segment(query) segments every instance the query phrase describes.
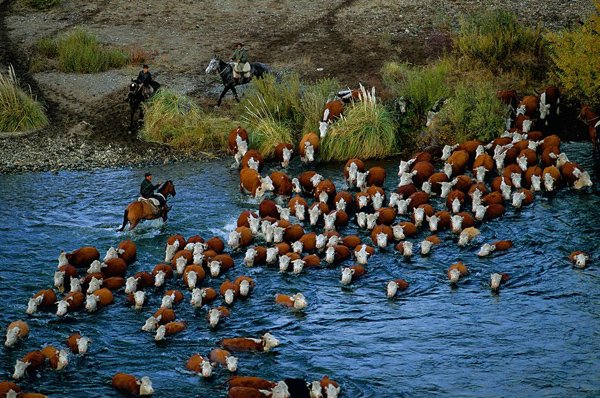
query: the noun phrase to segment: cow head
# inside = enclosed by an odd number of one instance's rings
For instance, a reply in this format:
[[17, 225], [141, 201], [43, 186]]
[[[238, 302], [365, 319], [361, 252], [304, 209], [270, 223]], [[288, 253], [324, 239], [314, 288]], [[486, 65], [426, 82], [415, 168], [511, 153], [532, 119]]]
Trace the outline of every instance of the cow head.
[[281, 255], [283, 256], [279, 256], [279, 271], [283, 273], [283, 272], [287, 271], [288, 268], [291, 260], [289, 256], [285, 255]]
[[420, 245], [422, 255], [426, 255], [430, 253], [431, 247], [433, 246], [433, 242], [427, 240], [423, 240]]
[[398, 241], [405, 239], [404, 229], [402, 225], [398, 224], [399, 225], [394, 225], [392, 228], [394, 239]]
[[502, 275], [498, 273], [492, 273], [490, 277], [490, 286], [492, 290], [496, 291], [499, 289], [502, 279]]
[[142, 327], [143, 332], [144, 331], [149, 332], [156, 330], [158, 326], [158, 322], [159, 320], [153, 316], [150, 316], [145, 322], [145, 323]]
[[246, 297], [247, 297], [250, 291], [250, 289], [251, 285], [249, 281], [245, 279], [244, 279], [240, 282], [239, 287], [239, 292], [241, 296]]
[[30, 364], [30, 362], [24, 362], [20, 360], [17, 360], [15, 364], [14, 371], [12, 377], [17, 380], [23, 377], [25, 372], [27, 368]]
[[534, 192], [541, 191], [541, 177], [537, 175], [532, 175], [531, 178], [531, 185], [530, 189]]
[[458, 198], [454, 198], [451, 204], [452, 210], [453, 213], [457, 213], [460, 212], [461, 204], [460, 200]]
[[426, 218], [429, 224], [429, 228], [431, 232], [434, 232], [438, 230], [438, 224], [441, 218], [440, 217], [436, 215], [431, 215], [433, 216], [427, 216]]
[[[33, 314], [36, 312], [39, 305], [43, 300], [43, 295], [33, 298], [29, 299], [26, 311], [27, 314]], [[10, 331], [10, 329], [8, 333], [7, 331], [7, 343], [8, 341], [8, 334]]]
[[375, 228], [377, 221], [379, 216], [378, 213], [375, 213], [371, 214], [367, 214], [366, 217], [366, 228], [369, 230], [371, 230]]
[[452, 232], [455, 233], [460, 233], [462, 229], [462, 223], [464, 219], [462, 216], [458, 215], [453, 215], [451, 218]]
[[305, 205], [298, 203], [296, 203], [294, 207], [295, 215], [298, 219], [300, 221], [304, 221], [305, 219], [305, 214], [306, 208], [305, 210]]
[[254, 260], [257, 254], [257, 252], [255, 248], [249, 248], [248, 250], [247, 248], [244, 258], [244, 264], [249, 267], [252, 267], [254, 264]]
[[293, 261], [292, 260], [293, 269], [292, 267], [292, 272], [293, 274], [297, 274], [301, 273], [304, 267], [305, 263], [306, 262], [301, 259], [297, 259]]
[[388, 243], [388, 235], [385, 233], [378, 233], [376, 236], [376, 242], [378, 247], [383, 248], [387, 247]]
[[487, 210], [489, 206], [479, 205], [478, 205], [475, 210], [475, 219], [479, 221], [482, 221], [484, 218]]
[[154, 389], [153, 389], [151, 380], [146, 376], [145, 376], [141, 378], [139, 394], [141, 396], [148, 396], [154, 394]]
[[85, 307], [88, 312], [93, 312], [97, 310], [97, 305], [99, 301], [99, 299], [96, 295], [92, 294], [88, 294], [86, 298], [86, 300]]
[[413, 254], [413, 243], [408, 241], [404, 241], [403, 243], [402, 241], [403, 255], [403, 256], [408, 257], [412, 256]]
[[[220, 310], [216, 308], [211, 308], [213, 309], [210, 309], [207, 315], [208, 317], [210, 327], [212, 327], [213, 328], [217, 326], [222, 314]], [[206, 360], [204, 363], [208, 363]]]
[[235, 372], [237, 370], [238, 366], [238, 358], [231, 355], [227, 356], [226, 359], [225, 358], [227, 370], [231, 372]]
[[241, 233], [240, 233], [236, 231], [232, 231], [229, 235], [228, 240], [228, 245], [233, 249], [237, 249], [240, 245], [240, 243]]
[[284, 147], [283, 150], [283, 157], [281, 165], [285, 168], [288, 167], [291, 157], [293, 153], [293, 149], [289, 149], [286, 147]]
[[194, 288], [192, 291], [190, 303], [193, 307], [198, 308], [202, 307], [202, 297], [203, 299], [202, 290], [199, 288]]
[[424, 208], [418, 208], [414, 207], [413, 210], [414, 219], [414, 223], [416, 227], [420, 227], [422, 224], [424, 220], [425, 215], [425, 211]]
[[355, 273], [355, 270], [347, 267], [342, 269], [341, 283], [345, 285], [347, 285], [351, 283], [352, 281], [352, 277]]
[[136, 309], [140, 309], [142, 308], [145, 301], [145, 292], [143, 291], [137, 291], [133, 294], [134, 302], [134, 308]]
[[387, 290], [387, 296], [388, 298], [392, 298], [396, 295], [398, 288], [398, 286], [396, 282], [394, 281], [390, 281], [389, 283], [388, 281], [386, 292]]
[[[220, 261], [213, 260], [209, 262], [209, 269], [212, 277], [217, 277], [220, 275], [222, 264]], [[193, 278], [194, 285], [193, 286], [189, 286], [190, 290], [194, 288], [197, 281], [197, 275], [195, 271], [190, 271], [187, 278], [188, 280], [188, 284], [190, 284], [190, 278]]]
[[494, 245], [486, 243], [482, 245], [482, 246], [477, 254], [478, 256], [482, 257], [487, 256], [492, 252], [495, 250], [495, 245]]
[[262, 337], [261, 339], [263, 343], [264, 351], [266, 352], [279, 345], [281, 343], [274, 336], [269, 333], [265, 333]]

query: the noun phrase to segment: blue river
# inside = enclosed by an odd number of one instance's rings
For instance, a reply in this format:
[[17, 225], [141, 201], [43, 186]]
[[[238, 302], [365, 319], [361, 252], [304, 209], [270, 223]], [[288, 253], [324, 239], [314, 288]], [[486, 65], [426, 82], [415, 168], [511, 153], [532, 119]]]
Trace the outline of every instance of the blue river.
[[[343, 397], [513, 397], [534, 396], [557, 397], [600, 397], [600, 281], [598, 246], [600, 235], [600, 169], [588, 143], [563, 143], [562, 150], [590, 173], [595, 186], [582, 191], [564, 188], [554, 194], [537, 194], [533, 204], [518, 211], [509, 206], [503, 218], [480, 225], [481, 235], [468, 247], [460, 248], [450, 230], [439, 234], [444, 243], [434, 247], [431, 256], [404, 258], [390, 247], [370, 258], [367, 275], [347, 287], [340, 284], [340, 266], [306, 270], [299, 275], [280, 274], [277, 268], [243, 266], [243, 250], [232, 253], [237, 265], [220, 278], [208, 278], [203, 284], [217, 288], [225, 280], [244, 274], [254, 277], [257, 285], [249, 300], [233, 303], [231, 314], [216, 330], [209, 329], [205, 307], [195, 311], [189, 303], [190, 295], [179, 279], [170, 280], [167, 285], [185, 292], [185, 300], [175, 308], [178, 318], [187, 322], [189, 328], [159, 344], [154, 341], [154, 335], [139, 330], [148, 316], [160, 305], [161, 289], [151, 294], [150, 303], [138, 312], [126, 303], [123, 291], [115, 293], [115, 303], [95, 313], [77, 312], [60, 319], [52, 312], [40, 312], [30, 317], [24, 313], [30, 296], [41, 289], [51, 287], [59, 253], [87, 245], [96, 246], [102, 254], [125, 238], [136, 241], [139, 259], [129, 267], [128, 274], [151, 269], [163, 260], [166, 238], [173, 234], [227, 237], [242, 210], [257, 208], [259, 202], [239, 193], [237, 170], [231, 167], [232, 160], [173, 164], [142, 169], [105, 169], [85, 172], [27, 173], [0, 176], [0, 327], [3, 335], [9, 322], [22, 318], [30, 324], [30, 336], [13, 348], [0, 347], [0, 380], [10, 380], [16, 359], [47, 344], [64, 347], [67, 336], [76, 331], [92, 339], [89, 354], [80, 358], [71, 355], [68, 367], [59, 373], [46, 369], [19, 382], [26, 391], [40, 391], [52, 397], [122, 397], [110, 384], [116, 371], [151, 377], [156, 397], [226, 397], [228, 372], [220, 367], [209, 381], [184, 369], [187, 358], [196, 353], [207, 355], [222, 337], [257, 337], [269, 330], [282, 344], [269, 353], [240, 353], [238, 374], [258, 376], [273, 380], [295, 377], [312, 381], [327, 375], [341, 384]], [[117, 233], [126, 204], [136, 198], [143, 175], [148, 169], [157, 181], [174, 180], [177, 192], [167, 224], [146, 220], [134, 232]], [[298, 313], [274, 304], [274, 294], [302, 292], [309, 302], [307, 309]], [[482, 243], [511, 238], [514, 248], [482, 259], [476, 254]], [[446, 268], [461, 259], [472, 272], [454, 288], [447, 282]], [[389, 301], [384, 293], [387, 281], [401, 277], [410, 282], [410, 288]], [[341, 164], [318, 165], [318, 172], [333, 179], [340, 191], [344, 186]], [[575, 269], [567, 257], [574, 250], [584, 250], [593, 256], [589, 268]], [[398, 159], [367, 163], [387, 167], [386, 190], [395, 189]], [[507, 272], [512, 276], [496, 295], [487, 286], [492, 272]], [[352, 222], [341, 234], [359, 233], [369, 245], [371, 239]], [[301, 171], [297, 158], [288, 172], [294, 176]], [[430, 234], [422, 229], [415, 244]], [[270, 164], [263, 173], [279, 167]]]

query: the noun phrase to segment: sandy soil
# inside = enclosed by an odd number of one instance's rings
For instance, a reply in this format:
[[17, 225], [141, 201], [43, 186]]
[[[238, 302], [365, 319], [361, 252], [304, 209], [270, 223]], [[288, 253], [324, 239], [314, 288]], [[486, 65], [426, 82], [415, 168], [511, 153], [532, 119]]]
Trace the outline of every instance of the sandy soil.
[[[507, 1], [425, 0], [393, 0], [274, 1], [266, 0], [249, 2], [245, 0], [171, 1], [148, 0], [142, 3], [123, 0], [102, 0], [91, 2], [64, 0], [59, 6], [47, 11], [34, 11], [19, 0], [0, 0], [3, 9], [2, 18], [5, 29], [0, 38], [6, 37], [11, 54], [19, 58], [21, 69], [25, 73], [33, 46], [41, 37], [54, 37], [79, 25], [97, 35], [102, 42], [127, 46], [139, 45], [157, 54], [151, 62], [152, 70], [158, 81], [178, 91], [194, 94], [202, 104], [213, 105], [221, 88], [216, 77], [204, 75], [204, 69], [213, 53], [228, 59], [233, 42], [245, 41], [252, 60], [266, 63], [275, 68], [297, 70], [306, 80], [334, 76], [347, 86], [356, 86], [358, 81], [381, 88], [379, 70], [385, 61], [394, 59], [416, 63], [423, 63], [444, 51], [449, 44], [447, 32], [457, 26], [460, 17], [483, 7], [500, 7], [518, 12], [524, 24], [542, 24], [551, 29], [572, 25], [594, 11], [590, 0]], [[47, 103], [54, 125], [49, 134], [59, 136], [82, 121], [92, 123], [95, 135], [123, 138], [123, 145], [134, 138], [127, 136], [127, 105], [122, 102], [128, 80], [140, 69], [138, 65], [99, 74], [89, 75], [66, 74], [50, 70], [26, 76], [37, 86], [35, 92]], [[0, 62], [7, 64], [7, 55], [0, 52]]]

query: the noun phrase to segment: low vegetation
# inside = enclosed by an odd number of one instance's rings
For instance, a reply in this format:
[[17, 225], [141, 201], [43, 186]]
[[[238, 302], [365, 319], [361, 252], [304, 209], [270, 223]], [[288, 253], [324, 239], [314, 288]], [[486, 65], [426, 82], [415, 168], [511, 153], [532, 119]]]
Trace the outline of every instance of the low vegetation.
[[11, 65], [6, 74], [0, 73], [0, 131], [5, 132], [15, 132], [33, 130], [46, 126], [49, 123], [43, 107], [33, 96], [30, 89], [26, 91], [21, 88], [14, 70]]
[[542, 27], [531, 28], [518, 21], [516, 15], [510, 12], [501, 10], [490, 10], [482, 13], [477, 13], [462, 19], [458, 33], [454, 36], [454, 46], [457, 54], [473, 62], [477, 62], [497, 73], [516, 70], [530, 78], [536, 78], [545, 77], [545, 68], [546, 60], [544, 56], [545, 42]]
[[[418, 66], [397, 62], [386, 63], [381, 72], [383, 82], [390, 99], [384, 102], [364, 93], [365, 100], [346, 105], [343, 117], [331, 124], [326, 137], [321, 142], [320, 157], [326, 161], [343, 161], [351, 157], [380, 158], [400, 153], [472, 139], [490, 140], [503, 133], [508, 109], [497, 99], [496, 92], [500, 89], [515, 89], [521, 94], [528, 94], [551, 83], [559, 84], [563, 93], [600, 106], [600, 55], [595, 49], [600, 23], [600, 2], [597, 3], [598, 12], [577, 29], [550, 34], [539, 27], [527, 27], [513, 14], [503, 11], [492, 10], [466, 17], [452, 37], [453, 48], [441, 58], [427, 65]], [[254, 80], [245, 92], [242, 103], [232, 108], [231, 113], [250, 132], [250, 146], [259, 150], [266, 156], [271, 156], [276, 145], [282, 143], [296, 144], [304, 132], [317, 131], [325, 102], [333, 98], [341, 86], [336, 79], [325, 79], [312, 83], [301, 82], [297, 73], [288, 73], [281, 76], [270, 75], [261, 80]], [[204, 114], [190, 99], [167, 91], [157, 95], [150, 105], [143, 136], [148, 139], [179, 147], [207, 150], [225, 147], [226, 133], [238, 123]], [[60, 48], [41, 42], [39, 51], [49, 55], [60, 52]]]
[[599, 40], [600, 24], [600, 1], [595, 1], [596, 13], [589, 18], [583, 25], [571, 30], [565, 30], [549, 35], [550, 47], [550, 55], [555, 67], [551, 73], [552, 77], [558, 81], [566, 94], [573, 98], [577, 98], [585, 103], [600, 107], [600, 53], [597, 49]]
[[119, 68], [129, 63], [135, 58], [145, 58], [149, 52], [140, 53], [104, 45], [99, 42], [96, 36], [79, 28], [77, 28], [67, 34], [56, 39], [43, 38], [38, 41], [36, 47], [38, 58], [34, 58], [31, 67], [33, 71], [43, 70], [45, 64], [58, 68], [61, 72], [74, 73], [98, 73], [114, 68]]
[[236, 127], [239, 123], [227, 118], [213, 116], [204, 112], [191, 98], [176, 93], [167, 89], [162, 89], [157, 92], [145, 107], [145, 114], [144, 127], [140, 133], [141, 138], [150, 141], [169, 145], [187, 153], [212, 152], [223, 150], [227, 147], [227, 137], [230, 130]]
[[392, 113], [381, 104], [377, 102], [375, 97], [363, 91], [363, 100], [355, 102], [348, 106], [343, 119], [333, 124], [321, 144], [321, 159], [328, 161], [343, 161], [353, 157], [357, 157], [363, 159], [384, 158], [398, 152], [396, 126]]

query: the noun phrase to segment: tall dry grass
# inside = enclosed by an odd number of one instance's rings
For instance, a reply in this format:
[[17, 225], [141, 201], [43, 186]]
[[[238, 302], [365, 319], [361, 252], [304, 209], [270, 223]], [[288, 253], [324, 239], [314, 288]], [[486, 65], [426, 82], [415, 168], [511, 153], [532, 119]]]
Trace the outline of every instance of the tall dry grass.
[[362, 159], [383, 158], [390, 156], [398, 152], [398, 145], [396, 133], [396, 125], [392, 113], [376, 100], [374, 93], [370, 93], [363, 89], [362, 100], [348, 105], [343, 118], [332, 125], [329, 130], [326, 137], [321, 141], [320, 156], [324, 161], [343, 161], [353, 157], [357, 157]]
[[144, 127], [140, 133], [140, 137], [145, 140], [169, 145], [182, 151], [190, 153], [221, 151], [227, 149], [227, 138], [229, 131], [236, 127], [239, 123], [227, 118], [214, 116], [203, 112], [200, 108], [191, 98], [176, 93], [167, 89], [161, 89], [156, 93], [145, 107]]
[[48, 125], [48, 119], [41, 104], [32, 96], [31, 89], [27, 92], [21, 88], [13, 67], [9, 66], [7, 74], [0, 73], [0, 131], [7, 132], [11, 132], [26, 131], [40, 128]]
[[[118, 68], [126, 65], [129, 61], [129, 56], [125, 51], [100, 44], [96, 36], [80, 28], [77, 28], [68, 34], [56, 40], [56, 54], [59, 69], [64, 72], [85, 73], [95, 73], [105, 71], [112, 68]], [[46, 42], [43, 48], [50, 49], [53, 47]]]

